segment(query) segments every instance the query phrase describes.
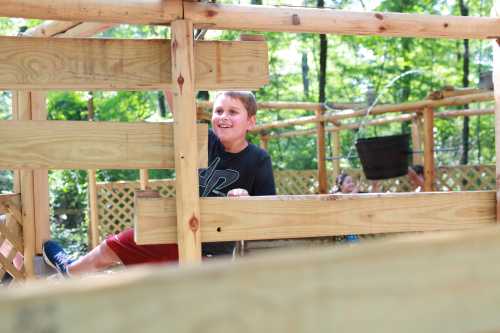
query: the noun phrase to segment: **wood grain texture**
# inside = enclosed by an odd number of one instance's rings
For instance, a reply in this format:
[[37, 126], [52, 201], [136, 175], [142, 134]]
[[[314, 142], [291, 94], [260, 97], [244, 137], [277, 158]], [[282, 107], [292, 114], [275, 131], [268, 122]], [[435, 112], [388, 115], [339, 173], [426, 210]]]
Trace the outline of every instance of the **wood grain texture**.
[[3, 0], [0, 9], [0, 16], [10, 17], [31, 18], [43, 19], [47, 20], [105, 22], [140, 24], [162, 24], [167, 23], [175, 19], [182, 17], [182, 2], [175, 0], [145, 0], [141, 1], [131, 0], [87, 0], [83, 1], [67, 0]]
[[[139, 90], [170, 89], [172, 84], [170, 49], [170, 40], [126, 40], [57, 38], [51, 39], [20, 37], [0, 37], [0, 89], [29, 89], [34, 90], [49, 89], [98, 90]], [[268, 59], [266, 42], [235, 42], [197, 42], [195, 48], [196, 88], [204, 90], [231, 89], [256, 89], [268, 83]], [[94, 33], [95, 26], [89, 28]], [[81, 35], [78, 30], [75, 35]]]
[[423, 149], [423, 118], [421, 113], [416, 113], [411, 120], [411, 126], [412, 148], [412, 164], [414, 165], [418, 164], [419, 165], [423, 165], [424, 158]]
[[96, 170], [88, 170], [88, 188], [89, 214], [88, 245], [90, 249], [97, 247], [99, 243], [99, 219], [97, 199], [97, 195]]
[[[35, 229], [35, 250], [36, 254], [41, 254], [43, 242], [51, 238], [50, 233], [49, 193], [48, 170], [46, 169], [37, 169], [32, 171], [33, 173], [33, 186]], [[47, 120], [46, 92], [36, 91], [30, 91], [29, 96], [31, 101], [30, 104], [31, 120]]]
[[434, 112], [432, 108], [427, 108], [423, 110], [424, 140], [424, 186], [423, 190], [427, 192], [434, 191], [435, 172], [434, 151]]
[[500, 36], [500, 26], [498, 18], [425, 15], [419, 14], [372, 12], [359, 12], [328, 9], [322, 9], [298, 7], [285, 7], [218, 4], [191, 2], [184, 2], [184, 8], [185, 18], [193, 20], [196, 26], [212, 29], [231, 29], [261, 31], [302, 32], [349, 35], [367, 35], [401, 37], [447, 38], [458, 39], [485, 39]]
[[[7, 169], [24, 169], [37, 168], [60, 169], [101, 169], [174, 168], [173, 155], [174, 157], [173, 124], [147, 123], [81, 122], [73, 121], [0, 121], [0, 145], [2, 153], [0, 157], [0, 168]], [[207, 125], [201, 124], [196, 126], [198, 131], [198, 146], [199, 159], [197, 166], [202, 167], [207, 165]]]
[[[326, 155], [325, 132], [325, 122], [316, 122], [316, 148], [317, 166], [318, 176], [317, 174], [319, 184], [318, 187], [319, 194], [324, 194], [328, 193], [328, 182], [326, 166]], [[315, 111], [317, 117], [321, 117], [323, 113], [322, 109]]]
[[196, 105], [195, 74], [193, 28], [192, 22], [188, 20], [179, 20], [173, 22], [171, 26], [172, 38], [172, 72], [174, 80], [173, 91], [174, 132], [176, 185], [175, 207], [176, 211], [176, 236], [179, 252], [179, 263], [184, 264], [201, 262], [201, 247], [198, 169], [196, 164], [198, 152], [196, 145], [196, 120], [197, 116]]
[[[215, 241], [292, 238], [354, 234], [364, 234], [421, 231], [452, 230], [476, 228], [495, 222], [495, 193], [486, 192], [463, 192], [337, 195], [257, 197], [230, 199], [200, 198], [201, 223], [201, 237], [204, 242]], [[136, 230], [136, 241], [143, 244], [166, 243], [176, 242], [175, 209], [175, 200], [166, 198], [139, 198], [136, 202], [135, 226]]]
[[498, 312], [500, 268], [493, 264], [500, 256], [500, 231], [497, 226], [480, 231], [435, 235], [422, 235], [385, 241], [364, 242], [354, 247], [339, 247], [327, 249], [293, 250], [229, 262], [207, 263], [199, 267], [180, 268], [172, 267], [143, 267], [112, 275], [66, 281], [35, 283], [18, 288], [0, 289], [0, 329], [3, 333], [64, 332], [83, 333], [105, 331], [109, 333], [121, 333], [126, 331], [187, 333], [192, 332], [261, 332], [268, 331], [277, 333], [384, 332], [403, 332], [410, 333], [433, 332], [453, 333], [496, 332], [500, 326]]

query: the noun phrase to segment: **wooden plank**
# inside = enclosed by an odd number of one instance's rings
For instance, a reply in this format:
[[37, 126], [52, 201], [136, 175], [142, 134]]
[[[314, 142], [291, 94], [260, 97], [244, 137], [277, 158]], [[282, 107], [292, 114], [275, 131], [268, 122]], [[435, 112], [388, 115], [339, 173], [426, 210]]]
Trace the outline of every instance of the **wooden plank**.
[[340, 166], [340, 158], [342, 153], [341, 150], [341, 144], [340, 133], [341, 132], [337, 131], [332, 133], [332, 143], [331, 141], [332, 149], [332, 170], [334, 178], [335, 180], [338, 175], [339, 175], [341, 171]]
[[117, 24], [111, 23], [82, 22], [68, 30], [55, 35], [55, 37], [62, 38], [92, 37], [97, 34], [105, 31], [118, 25]]
[[[451, 192], [341, 195], [253, 197], [232, 199], [200, 198], [200, 208], [202, 221], [201, 232], [203, 242], [219, 241], [291, 238], [326, 236], [352, 234], [367, 234], [418, 231], [452, 230], [476, 228], [495, 222], [495, 193], [486, 192]], [[175, 207], [175, 200], [166, 198], [138, 198], [136, 202], [135, 228], [137, 242], [143, 244], [166, 243], [176, 242]]]
[[[36, 239], [34, 189], [33, 170], [19, 170], [14, 181], [14, 190], [19, 192], [21, 196], [22, 226], [24, 250], [23, 252], [24, 260], [24, 266], [26, 271], [26, 275], [29, 279], [34, 277], [34, 257], [36, 249]], [[31, 96], [30, 92], [24, 91], [19, 91], [12, 95], [17, 100], [13, 105], [13, 120], [8, 122], [12, 124], [20, 122], [27, 123], [31, 123], [32, 113]], [[8, 140], [7, 139], [0, 140], [2, 147], [2, 151]], [[21, 152], [26, 153], [22, 150], [19, 150], [13, 155], [18, 157]], [[26, 138], [20, 137], [17, 142], [23, 142]], [[19, 169], [16, 167], [6, 167], [3, 169]], [[8, 154], [6, 149], [6, 154]]]
[[[493, 79], [494, 85], [495, 107], [495, 137], [496, 157], [496, 161], [500, 161], [500, 39], [495, 39], [497, 40], [492, 42], [493, 56]], [[497, 201], [497, 221], [500, 222], [500, 163], [496, 163], [496, 179]], [[500, 5], [496, 4], [492, 7], [491, 16], [498, 18], [500, 18]]]
[[89, 247], [92, 249], [99, 245], [99, 219], [97, 199], [96, 170], [88, 170], [88, 184], [89, 206]]
[[[42, 253], [42, 245], [44, 241], [50, 239], [50, 224], [49, 201], [48, 169], [37, 169], [33, 171], [34, 210], [35, 226], [35, 251], [38, 255]], [[31, 120], [47, 120], [46, 92], [38, 92], [30, 92]]]
[[434, 191], [435, 170], [434, 159], [434, 112], [432, 108], [427, 108], [423, 110], [424, 124], [424, 186], [423, 190], [427, 192]]
[[149, 173], [147, 169], [140, 169], [140, 188], [141, 190], [145, 190], [148, 189], [149, 185], [148, 186], [149, 180]]
[[51, 37], [61, 33], [63, 33], [81, 24], [81, 22], [77, 21], [46, 21], [35, 27], [28, 29], [22, 36], [41, 37]]
[[163, 1], [159, 0], [138, 1], [130, 0], [87, 0], [84, 2], [76, 2], [73, 0], [53, 0], [47, 1], [43, 0], [39, 1], [31, 0], [2, 0], [2, 5], [0, 8], [0, 16], [10, 17], [33, 18], [49, 20], [72, 21], [112, 22], [117, 23], [144, 24], [164, 24], [183, 16], [182, 9], [182, 2], [174, 0]]
[[21, 188], [22, 216], [22, 225], [24, 249], [24, 265], [26, 272], [27, 278], [35, 278], [34, 257], [36, 250], [36, 237], [34, 192], [33, 171], [21, 170], [20, 174]]
[[412, 144], [412, 151], [413, 149], [412, 160], [413, 164], [423, 165], [423, 139], [422, 141], [423, 135], [423, 121], [421, 112], [416, 114], [416, 116], [412, 120], [411, 126]]
[[0, 194], [0, 204], [9, 203], [14, 200], [14, 201], [18, 201], [20, 197], [20, 195], [18, 194]]
[[[0, 168], [7, 169], [39, 168], [58, 169], [90, 169], [173, 168], [174, 142], [173, 125], [169, 123], [127, 123], [105, 122], [51, 121], [0, 121], [0, 145], [2, 152], [0, 156]], [[195, 165], [202, 167], [207, 166], [207, 124], [198, 124], [197, 128], [198, 138], [197, 145], [200, 158]]]
[[[170, 49], [170, 42], [165, 40], [123, 40], [58, 38], [52, 39], [17, 37], [0, 37], [0, 89], [21, 89], [42, 90], [55, 89], [98, 90], [102, 89], [113, 90], [127, 89], [132, 90], [156, 90], [170, 89], [172, 83]], [[195, 48], [196, 89], [208, 90], [227, 89], [256, 89], [268, 83], [268, 59], [266, 42], [251, 41], [217, 42], [197, 42]]]
[[198, 158], [198, 151], [196, 145], [196, 92], [194, 83], [196, 78], [194, 56], [193, 26], [191, 21], [183, 20], [173, 21], [171, 26], [172, 36], [172, 75], [175, 80], [173, 95], [174, 131], [176, 186], [176, 235], [179, 251], [179, 260], [181, 264], [201, 262], [201, 245], [200, 222], [199, 194], [198, 171], [196, 162]]
[[185, 18], [190, 19], [199, 27], [214, 29], [244, 30], [278, 32], [300, 32], [351, 35], [362, 35], [404, 37], [444, 38], [461, 39], [486, 39], [500, 36], [500, 26], [498, 18], [478, 17], [445, 16], [399, 13], [362, 12], [298, 7], [287, 7], [239, 5], [203, 3], [193, 2], [184, 2], [184, 8]]
[[0, 233], [12, 244], [15, 249], [21, 253], [24, 251], [22, 237], [22, 231], [20, 227], [17, 222], [10, 220], [4, 215], [0, 215]]
[[178, 18], [191, 19], [196, 26], [212, 29], [247, 30], [277, 32], [294, 32], [323, 33], [353, 35], [375, 35], [379, 36], [472, 39], [485, 39], [500, 36], [500, 30], [497, 18], [425, 15], [421, 14], [362, 12], [283, 6], [284, 7], [218, 4], [191, 2], [152, 0], [144, 1], [126, 0], [88, 0], [84, 3], [67, 0], [3, 0], [0, 10], [0, 16], [46, 19], [66, 21], [83, 21], [140, 24], [167, 24]]
[[[500, 325], [498, 313], [500, 290], [495, 282], [500, 279], [500, 268], [492, 264], [500, 255], [500, 231], [496, 227], [480, 231], [438, 235], [423, 235], [395, 239], [390, 241], [366, 242], [355, 247], [344, 247], [313, 249], [306, 251], [291, 250], [232, 262], [222, 262], [184, 269], [157, 267], [144, 267], [98, 278], [76, 279], [55, 283], [48, 281], [27, 285], [22, 288], [5, 288], [0, 291], [0, 330], [5, 333], [45, 331], [55, 328], [61, 332], [87, 333], [100, 331], [105, 327], [107, 333], [118, 333], [139, 327], [144, 333], [165, 331], [178, 332], [213, 331], [262, 332], [272, 329], [274, 333], [288, 333], [291, 329], [298, 333], [344, 331], [364, 333], [369, 331], [418, 333], [425, 332], [495, 332]], [[28, 309], [32, 318], [41, 320], [25, 320]]]
[[[320, 194], [326, 194], [328, 191], [328, 180], [326, 170], [326, 156], [325, 133], [325, 122], [317, 122], [316, 125], [316, 146], [317, 166], [318, 190]], [[323, 113], [322, 109], [316, 111], [316, 116], [321, 117]]]

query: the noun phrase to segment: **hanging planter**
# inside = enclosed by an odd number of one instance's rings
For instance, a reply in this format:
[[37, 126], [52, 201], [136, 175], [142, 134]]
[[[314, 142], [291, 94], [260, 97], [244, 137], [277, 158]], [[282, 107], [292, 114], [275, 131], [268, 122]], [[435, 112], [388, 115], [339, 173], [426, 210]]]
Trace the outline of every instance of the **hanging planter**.
[[408, 160], [410, 152], [409, 145], [409, 134], [358, 139], [356, 143], [356, 148], [363, 167], [363, 170], [367, 179], [372, 180], [388, 179], [406, 175], [408, 171]]

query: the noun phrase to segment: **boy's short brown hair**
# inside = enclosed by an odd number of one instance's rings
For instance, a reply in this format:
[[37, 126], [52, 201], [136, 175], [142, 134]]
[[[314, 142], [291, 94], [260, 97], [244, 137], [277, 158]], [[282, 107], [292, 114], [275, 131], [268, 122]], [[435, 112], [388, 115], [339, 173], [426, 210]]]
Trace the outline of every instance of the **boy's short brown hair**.
[[242, 103], [246, 110], [248, 115], [248, 117], [255, 116], [257, 111], [257, 104], [256, 99], [253, 93], [249, 91], [223, 91], [216, 94], [215, 100], [221, 96], [223, 95], [238, 100]]

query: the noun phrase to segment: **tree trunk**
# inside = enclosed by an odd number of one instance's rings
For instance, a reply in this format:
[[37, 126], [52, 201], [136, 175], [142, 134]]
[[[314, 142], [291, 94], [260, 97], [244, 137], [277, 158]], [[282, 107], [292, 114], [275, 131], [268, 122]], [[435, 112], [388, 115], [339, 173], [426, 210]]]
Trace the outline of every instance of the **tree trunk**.
[[[326, 77], [327, 55], [327, 49], [328, 45], [327, 40], [327, 36], [324, 34], [320, 34], [320, 59], [319, 82], [319, 102], [324, 104], [326, 97], [326, 92], [325, 94], [326, 86]], [[324, 0], [317, 0], [317, 8], [324, 8]]]
[[308, 98], [309, 96], [309, 70], [307, 53], [303, 51], [302, 56], [302, 73], [303, 89], [305, 97]]
[[167, 114], [166, 107], [165, 97], [163, 91], [158, 91], [157, 96], [158, 104], [160, 112], [160, 116], [164, 118], [166, 115]]
[[[463, 121], [462, 140], [463, 144], [463, 148], [461, 160], [461, 164], [465, 165], [468, 164], [469, 142], [469, 117], [464, 117]], [[469, 70], [470, 65], [469, 44], [469, 40], [465, 39], [463, 42], [464, 47], [463, 58], [463, 87], [469, 87]], [[469, 16], [469, 8], [465, 5], [464, 0], [459, 1], [460, 8], [460, 12], [462, 16]], [[467, 109], [469, 105], [464, 105], [463, 108]]]

